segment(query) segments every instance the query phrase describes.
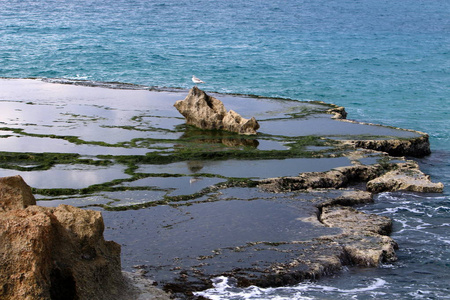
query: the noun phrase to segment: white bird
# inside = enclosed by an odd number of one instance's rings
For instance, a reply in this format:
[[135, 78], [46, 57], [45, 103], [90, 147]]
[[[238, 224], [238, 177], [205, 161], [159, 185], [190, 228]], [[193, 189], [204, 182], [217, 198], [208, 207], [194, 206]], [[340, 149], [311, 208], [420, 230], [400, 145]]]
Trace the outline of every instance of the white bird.
[[205, 83], [205, 82], [201, 80], [194, 75], [192, 77], [192, 81], [196, 84]]

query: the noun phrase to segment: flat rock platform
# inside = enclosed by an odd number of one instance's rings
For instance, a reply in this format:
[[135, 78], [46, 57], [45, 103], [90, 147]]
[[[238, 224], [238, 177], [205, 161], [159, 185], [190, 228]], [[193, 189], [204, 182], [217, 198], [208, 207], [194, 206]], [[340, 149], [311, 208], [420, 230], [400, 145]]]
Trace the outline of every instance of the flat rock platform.
[[223, 275], [235, 278], [238, 285], [281, 286], [338, 272], [345, 265], [378, 266], [381, 262], [395, 260], [396, 243], [389, 237], [391, 221], [384, 217], [363, 214], [350, 206], [372, 202], [372, 193], [366, 189], [366, 183], [402, 165], [415, 165], [402, 156], [422, 156], [429, 153], [428, 135], [419, 132], [345, 120], [345, 110], [332, 104], [236, 95], [211, 94], [222, 101], [227, 109], [232, 109], [246, 118], [255, 117], [261, 126], [256, 135], [242, 136], [231, 132], [202, 130], [186, 125], [184, 119], [172, 105], [184, 98], [189, 91], [174, 89], [158, 89], [119, 83], [103, 83], [73, 80], [0, 79], [0, 176], [20, 175], [32, 187], [39, 206], [66, 204], [101, 211], [105, 222], [105, 237], [122, 245], [122, 269], [155, 280], [159, 287], [180, 297], [195, 298], [195, 292], [210, 287], [212, 278]]

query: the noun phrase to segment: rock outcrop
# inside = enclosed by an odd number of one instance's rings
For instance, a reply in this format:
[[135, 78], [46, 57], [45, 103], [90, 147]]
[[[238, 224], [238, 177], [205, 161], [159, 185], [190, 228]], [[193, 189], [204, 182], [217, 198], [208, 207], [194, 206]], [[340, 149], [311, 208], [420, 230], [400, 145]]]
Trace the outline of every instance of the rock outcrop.
[[405, 190], [417, 192], [430, 192], [439, 193], [443, 192], [443, 184], [431, 182], [430, 177], [421, 172], [417, 164], [411, 160], [405, 163], [399, 163], [387, 165], [380, 164], [368, 165], [358, 165], [341, 167], [325, 172], [311, 172], [303, 173], [298, 176], [273, 178], [263, 179], [259, 181], [258, 186], [263, 189], [272, 192], [284, 192], [309, 189], [328, 188], [341, 188], [353, 183], [366, 183], [367, 190], [372, 193], [378, 193], [388, 191], [392, 191]]
[[[243, 272], [237, 268], [237, 271], [229, 272], [238, 281], [238, 285], [246, 286], [252, 284], [264, 287], [297, 284], [300, 280], [317, 279], [325, 275], [336, 273], [346, 265], [355, 265], [365, 267], [379, 267], [381, 263], [392, 262], [398, 260], [395, 252], [398, 248], [397, 243], [387, 235], [392, 231], [392, 222], [389, 218], [372, 214], [366, 214], [349, 207], [338, 205], [327, 205], [322, 208], [318, 216], [318, 226], [324, 226], [339, 229], [342, 233], [326, 236], [320, 236], [308, 241], [292, 241], [279, 244], [280, 250], [275, 243], [266, 248], [263, 243], [258, 243], [253, 251], [264, 251], [273, 255], [279, 251], [292, 256], [291, 260], [286, 263], [277, 262], [266, 268], [259, 266], [260, 262], [254, 263]], [[241, 248], [238, 253], [243, 253], [247, 250]]]
[[55, 208], [48, 208], [37, 206], [30, 188], [20, 176], [0, 178], [0, 299], [18, 300], [51, 299], [127, 299], [135, 292], [122, 274], [120, 254], [120, 245], [112, 241], [105, 241], [103, 237], [104, 223], [100, 212], [81, 209], [66, 205], [60, 205]]
[[442, 193], [444, 187], [442, 183], [435, 183], [431, 182], [430, 177], [419, 170], [417, 163], [411, 162], [407, 164], [398, 164], [398, 169], [390, 171], [381, 176], [367, 182], [367, 190], [374, 193], [403, 190], [415, 192], [436, 193]]
[[429, 136], [426, 134], [418, 132], [422, 135], [416, 138], [404, 139], [390, 139], [368, 140], [351, 140], [343, 141], [343, 144], [351, 145], [356, 148], [369, 149], [384, 152], [392, 156], [403, 156], [422, 157], [430, 154], [431, 153], [429, 140]]
[[334, 106], [336, 107], [327, 110], [327, 113], [332, 114], [333, 114], [332, 120], [333, 119], [346, 119], [347, 115], [347, 113], [344, 107], [340, 106]]
[[392, 222], [389, 218], [372, 214], [366, 214], [358, 211], [350, 207], [337, 206], [328, 206], [323, 208], [320, 216], [320, 220], [324, 225], [343, 229], [344, 233], [334, 238], [337, 243], [341, 244], [348, 258], [352, 264], [363, 266], [377, 267], [383, 262], [391, 262], [397, 259], [395, 251], [398, 247], [394, 240], [387, 235], [391, 233], [392, 227]]
[[224, 130], [241, 134], [249, 135], [256, 134], [256, 130], [259, 129], [259, 125], [255, 118], [247, 119], [244, 118], [232, 110], [227, 112], [224, 105], [220, 100], [208, 95], [197, 87], [193, 87], [185, 99], [177, 101], [174, 105], [177, 109], [186, 119], [186, 123], [203, 129], [216, 130]]
[[284, 192], [309, 189], [334, 188], [339, 188], [347, 186], [350, 183], [365, 181], [375, 178], [382, 172], [382, 166], [378, 165], [355, 165], [353, 166], [341, 167], [325, 172], [309, 172], [303, 173], [298, 176], [271, 178], [259, 180], [259, 187], [272, 192]]

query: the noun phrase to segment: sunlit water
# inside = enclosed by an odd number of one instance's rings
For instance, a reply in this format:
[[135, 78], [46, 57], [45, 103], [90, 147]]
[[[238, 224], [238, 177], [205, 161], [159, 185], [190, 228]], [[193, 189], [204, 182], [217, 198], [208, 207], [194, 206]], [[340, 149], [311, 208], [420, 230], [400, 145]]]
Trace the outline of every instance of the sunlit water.
[[408, 193], [390, 193], [378, 195], [375, 204], [362, 208], [367, 212], [385, 215], [394, 220], [393, 238], [399, 243], [398, 262], [378, 269], [347, 269], [333, 277], [292, 287], [274, 289], [234, 288], [231, 279], [216, 279], [216, 288], [205, 295], [213, 299], [440, 299], [449, 298], [450, 266], [449, 224], [450, 220], [449, 190], [450, 178], [450, 99], [450, 2], [446, 0], [420, 1], [354, 0], [222, 1], [180, 1], [114, 0], [110, 1], [0, 0], [0, 77], [75, 78], [96, 81], [117, 81], [144, 85], [189, 88], [192, 84], [189, 79], [193, 73], [205, 81], [204, 90], [307, 100], [320, 100], [345, 106], [350, 118], [419, 130], [430, 134], [433, 155], [419, 160], [423, 170], [446, 185], [445, 193], [437, 195], [423, 195]]

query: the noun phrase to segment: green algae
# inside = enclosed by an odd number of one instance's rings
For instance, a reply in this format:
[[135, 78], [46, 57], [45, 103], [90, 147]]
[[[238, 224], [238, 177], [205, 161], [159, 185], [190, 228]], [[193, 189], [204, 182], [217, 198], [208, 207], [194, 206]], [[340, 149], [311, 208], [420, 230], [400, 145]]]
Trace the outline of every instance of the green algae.
[[[2, 139], [13, 137], [11, 144], [17, 143], [14, 138], [24, 136], [40, 139], [45, 147], [48, 139], [68, 142], [75, 153], [36, 153], [0, 152], [0, 168], [13, 171], [28, 172], [48, 171], [49, 176], [59, 165], [104, 166], [123, 166], [115, 179], [90, 185], [80, 188], [52, 188], [32, 187], [35, 193], [44, 197], [95, 195], [104, 192], [160, 191], [166, 193], [160, 199], [138, 204], [118, 206], [105, 204], [97, 205], [109, 210], [135, 209], [161, 204], [186, 205], [219, 189], [230, 187], [256, 187], [254, 172], [246, 178], [239, 172], [261, 166], [261, 161], [271, 161], [267, 169], [279, 167], [277, 163], [284, 160], [299, 158], [327, 158], [342, 157], [352, 146], [342, 146], [337, 139], [400, 139], [404, 136], [395, 137], [383, 135], [362, 135], [357, 132], [350, 134], [322, 134], [298, 133], [301, 128], [311, 129], [326, 122], [330, 128], [339, 125], [324, 115], [336, 105], [319, 102], [306, 102], [287, 99], [241, 96], [221, 95], [232, 105], [242, 107], [242, 113], [255, 113], [263, 125], [259, 134], [251, 136], [243, 136], [235, 133], [213, 130], [203, 130], [185, 124], [182, 117], [173, 113], [173, 96], [160, 93], [147, 101], [137, 102], [131, 107], [124, 107], [122, 99], [115, 99], [113, 95], [97, 98], [93, 94], [90, 104], [84, 104], [80, 107], [65, 94], [59, 102], [30, 98], [25, 104], [37, 106], [29, 112], [38, 113], [41, 106], [61, 108], [71, 106], [70, 112], [55, 112], [56, 118], [43, 123], [37, 119], [24, 119], [18, 124], [14, 121], [1, 122]], [[140, 180], [152, 177], [163, 178], [179, 178], [180, 182], [192, 178], [215, 178], [222, 180], [208, 187], [198, 190], [193, 187], [185, 192], [174, 179], [174, 188], [151, 186], [151, 180], [143, 181], [143, 186], [131, 186]], [[99, 149], [101, 155], [81, 155], [78, 146], [93, 146], [108, 147], [110, 151]], [[53, 127], [47, 122], [54, 122], [71, 124], [70, 135], [62, 129], [55, 135], [46, 130]], [[93, 131], [102, 128], [90, 141], [82, 135], [87, 126]], [[119, 131], [121, 137], [109, 143], [101, 140], [103, 133], [114, 137]], [[223, 169], [228, 161], [238, 171], [228, 174]], [[120, 116], [112, 117], [101, 110], [116, 110]], [[139, 156], [132, 152], [120, 152], [124, 149], [140, 149]], [[17, 111], [24, 107], [13, 103], [8, 109]], [[288, 164], [309, 164], [300, 160], [290, 160]], [[189, 166], [181, 171], [175, 168], [184, 163]], [[93, 177], [98, 176], [93, 169]], [[84, 95], [88, 100], [91, 95]]]
[[[56, 164], [78, 163], [80, 155], [75, 153], [71, 154], [53, 153], [22, 153], [4, 152], [0, 152], [0, 168], [7, 169], [11, 169], [21, 171], [30, 171], [47, 170]], [[97, 161], [86, 159], [81, 159], [82, 163], [87, 164], [106, 164], [106, 161]]]
[[39, 171], [48, 170], [57, 164], [81, 164], [93, 166], [107, 166], [113, 163], [111, 160], [86, 158], [81, 158], [81, 155], [76, 153], [26, 153], [4, 152], [0, 152], [0, 168], [22, 171]]
[[[246, 145], [242, 146], [242, 141], [252, 141], [254, 138], [242, 137], [237, 134], [191, 129], [186, 132], [182, 139], [177, 140], [177, 146], [173, 148], [164, 148], [165, 152], [150, 152], [145, 155], [98, 155], [94, 157], [84, 157], [76, 153], [18, 153], [4, 152], [0, 153], [0, 168], [22, 171], [38, 171], [49, 170], [56, 165], [63, 164], [76, 164], [98, 166], [105, 166], [119, 164], [126, 166], [124, 173], [130, 176], [130, 178], [118, 179], [78, 189], [72, 188], [33, 188], [33, 193], [48, 197], [85, 195], [103, 192], [114, 192], [148, 190], [170, 191], [151, 186], [137, 187], [126, 186], [120, 185], [151, 177], [180, 177], [193, 176], [189, 174], [145, 173], [139, 171], [139, 165], [162, 165], [180, 162], [241, 160], [262, 160], [313, 157], [324, 157], [324, 151], [307, 151], [306, 146], [330, 144], [322, 138], [315, 136], [300, 137], [296, 139], [290, 138], [263, 136], [262, 138], [281, 141], [286, 145], [286, 150], [260, 150], [255, 147]], [[201, 197], [216, 189], [234, 186], [247, 187], [254, 187], [257, 183], [249, 178], [230, 178], [217, 174], [199, 173], [200, 168], [195, 173], [196, 177], [203, 178], [214, 177], [223, 179], [227, 181], [191, 194], [171, 196], [167, 194], [162, 200], [131, 205], [111, 206], [104, 204], [99, 206], [107, 210], [117, 210], [136, 209], [156, 205], [188, 201]], [[24, 133], [23, 129], [8, 128], [4, 128], [0, 130], [11, 130], [18, 134], [69, 140], [75, 144], [93, 144], [97, 142], [85, 142], [76, 137]], [[238, 146], [229, 142], [227, 146], [223, 143], [224, 139], [228, 141], [238, 141]]]
[[[118, 211], [143, 208], [160, 205], [191, 205], [193, 201], [220, 189], [231, 187], [255, 187], [258, 183], [250, 178], [225, 177], [219, 174], [200, 173], [201, 167], [192, 169], [195, 174], [144, 173], [139, 171], [141, 165], [166, 165], [178, 162], [206, 162], [236, 160], [249, 161], [303, 158], [336, 157], [344, 154], [345, 150], [337, 150], [341, 147], [338, 141], [312, 135], [308, 136], [290, 137], [262, 134], [250, 137], [227, 132], [195, 129], [190, 126], [181, 126], [177, 129], [185, 133], [177, 140], [163, 139], [135, 138], [127, 142], [112, 144], [96, 141], [85, 141], [75, 136], [61, 136], [50, 134], [41, 134], [27, 133], [23, 129], [4, 127], [0, 129], [22, 135], [66, 140], [76, 145], [100, 145], [110, 147], [150, 147], [158, 145], [155, 149], [160, 151], [149, 152], [144, 155], [99, 155], [92, 157], [83, 157], [76, 153], [63, 154], [59, 153], [14, 153], [6, 152], [0, 153], [0, 168], [22, 171], [36, 171], [49, 170], [54, 166], [60, 164], [75, 164], [101, 166], [120, 164], [126, 167], [123, 173], [129, 175], [129, 178], [118, 179], [77, 189], [73, 188], [33, 188], [33, 193], [46, 197], [70, 196], [79, 197], [104, 192], [162, 191], [166, 193], [161, 199], [135, 204], [129, 204], [112, 205], [121, 201], [116, 199], [108, 203], [89, 204], [107, 210]], [[193, 193], [178, 195], [170, 195], [171, 189], [165, 189], [152, 186], [126, 186], [125, 183], [132, 183], [144, 178], [155, 177], [161, 178], [168, 177], [175, 178], [193, 176], [201, 178], [220, 178], [226, 181], [202, 189]], [[258, 140], [275, 141], [284, 145], [285, 149], [281, 150], [258, 150]], [[141, 129], [130, 126], [111, 126], [117, 128], [146, 132], [154, 129]], [[314, 151], [306, 149], [311, 146], [324, 147], [328, 148]], [[162, 143], [172, 143], [173, 147], [162, 147]]]
[[216, 176], [209, 174], [199, 174], [199, 177], [205, 178], [210, 177], [222, 178], [226, 180], [201, 189], [193, 193], [182, 195], [170, 195], [171, 188], [162, 188], [151, 186], [121, 186], [121, 184], [128, 182], [133, 182], [142, 178], [155, 177], [161, 178], [168, 177], [176, 178], [183, 177], [187, 177], [187, 175], [181, 174], [144, 174], [138, 173], [131, 178], [114, 180], [106, 183], [92, 185], [86, 188], [77, 189], [69, 188], [58, 188], [48, 189], [32, 188], [33, 193], [44, 197], [39, 200], [53, 199], [59, 196], [84, 197], [84, 196], [104, 192], [108, 192], [112, 193], [119, 192], [148, 191], [156, 191], [163, 192], [166, 194], [158, 200], [151, 200], [136, 204], [123, 204], [115, 206], [111, 204], [122, 201], [119, 199], [111, 199], [111, 201], [105, 204], [91, 204], [87, 206], [96, 206], [111, 211], [120, 211], [132, 209], [140, 209], [160, 205], [185, 206], [190, 205], [193, 200], [203, 197], [218, 190], [233, 187], [255, 187], [257, 182], [247, 178], [226, 178], [222, 176]]

